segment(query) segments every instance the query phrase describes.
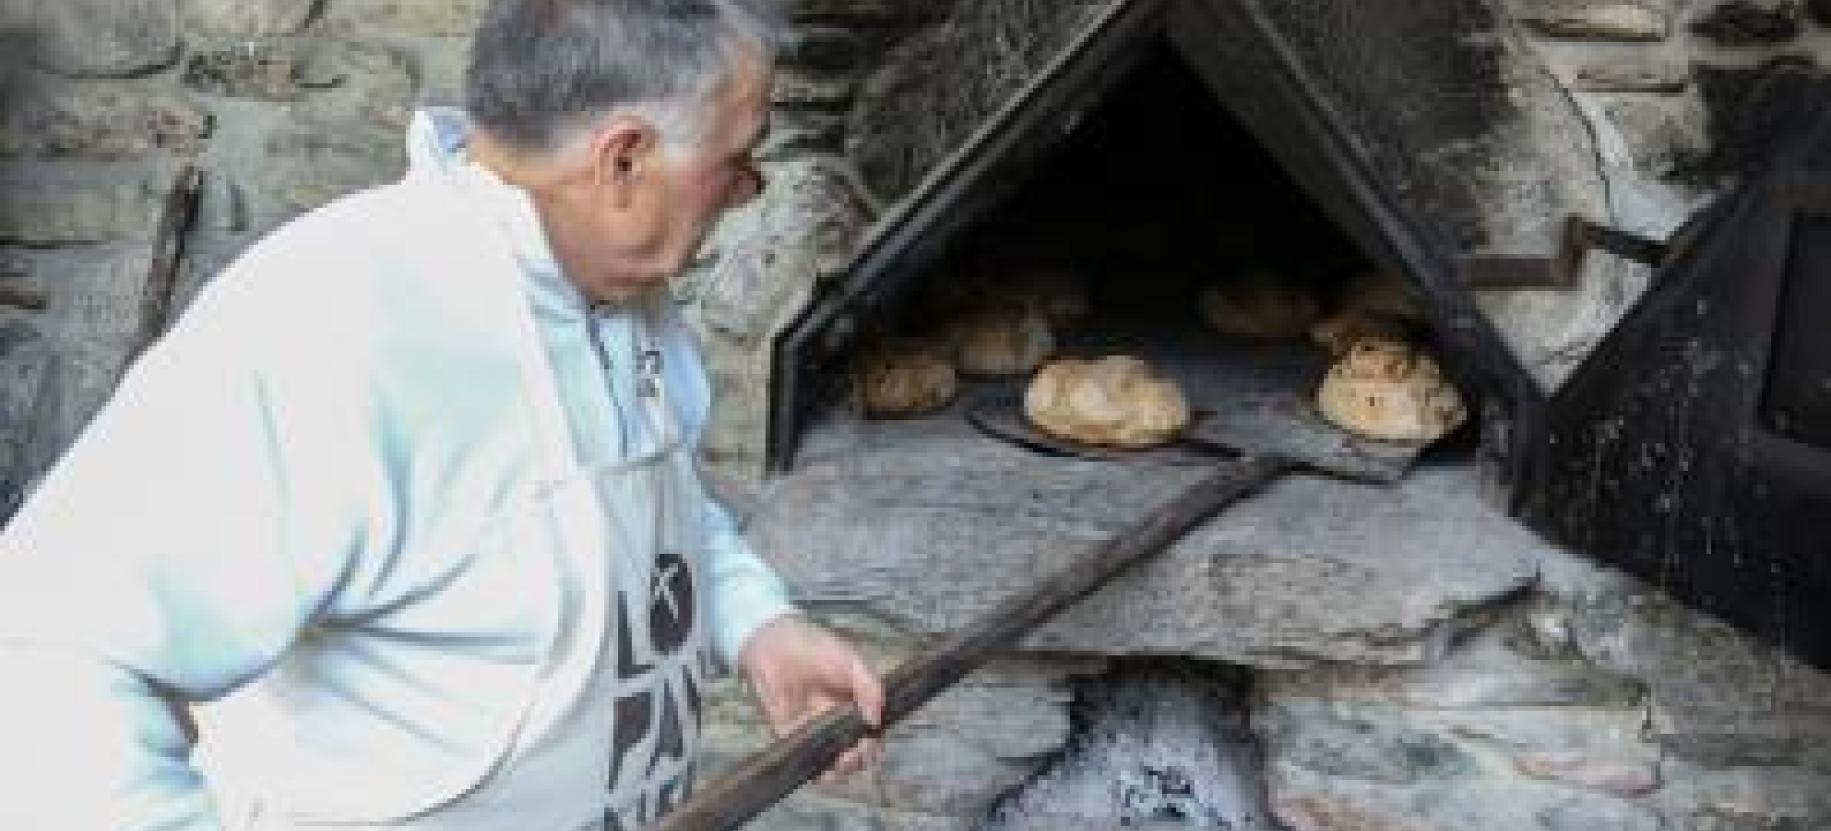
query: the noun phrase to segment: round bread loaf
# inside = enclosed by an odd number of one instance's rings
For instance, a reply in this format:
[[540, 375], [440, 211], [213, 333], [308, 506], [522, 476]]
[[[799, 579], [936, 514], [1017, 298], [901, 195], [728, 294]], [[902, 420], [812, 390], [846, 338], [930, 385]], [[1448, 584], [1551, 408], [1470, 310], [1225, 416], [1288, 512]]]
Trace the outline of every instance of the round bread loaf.
[[1156, 374], [1143, 360], [1119, 354], [1092, 361], [1074, 359], [1054, 360], [1037, 372], [1025, 394], [1025, 414], [1032, 424], [1049, 435], [1089, 444], [1133, 448], [1151, 447], [1169, 442], [1188, 424], [1189, 413], [1185, 398], [1175, 383]]
[[971, 375], [992, 376], [1022, 375], [1032, 372], [1053, 354], [1055, 343], [1049, 324], [1042, 313], [1024, 305], [1015, 303], [994, 305], [964, 312], [952, 322], [948, 329], [956, 364], [960, 372]]
[[1385, 315], [1354, 310], [1345, 310], [1318, 321], [1308, 329], [1312, 341], [1337, 357], [1346, 354], [1355, 342], [1365, 339], [1375, 339], [1391, 341], [1404, 341], [1407, 335], [1406, 326], [1402, 321]]
[[1090, 312], [1089, 290], [1085, 280], [1075, 273], [1062, 268], [1042, 266], [1030, 266], [1016, 270], [1008, 276], [1004, 287], [996, 292], [1008, 299], [1022, 304], [1040, 313], [1052, 327], [1067, 327], [1085, 318]]
[[942, 408], [954, 398], [957, 388], [956, 374], [943, 349], [936, 345], [917, 341], [892, 341], [874, 345], [865, 351], [855, 366], [854, 379], [858, 400], [867, 416], [879, 418], [907, 417], [929, 413]]
[[1369, 316], [1378, 316], [1402, 320], [1420, 320], [1424, 317], [1405, 282], [1397, 276], [1385, 271], [1371, 271], [1356, 275], [1347, 281], [1339, 296], [1338, 308], [1344, 313], [1358, 313]]
[[1209, 285], [1200, 295], [1200, 307], [1203, 317], [1210, 326], [1225, 334], [1258, 338], [1289, 338], [1302, 336], [1318, 317], [1321, 311], [1319, 303], [1310, 292], [1299, 286], [1293, 286], [1268, 271], [1254, 270], [1244, 272], [1228, 282]]
[[1329, 421], [1346, 430], [1367, 437], [1384, 440], [1430, 442], [1447, 434], [1466, 421], [1467, 411], [1457, 390], [1443, 378], [1435, 361], [1412, 346], [1400, 341], [1370, 338], [1357, 341], [1329, 371], [1316, 396], [1320, 410]]

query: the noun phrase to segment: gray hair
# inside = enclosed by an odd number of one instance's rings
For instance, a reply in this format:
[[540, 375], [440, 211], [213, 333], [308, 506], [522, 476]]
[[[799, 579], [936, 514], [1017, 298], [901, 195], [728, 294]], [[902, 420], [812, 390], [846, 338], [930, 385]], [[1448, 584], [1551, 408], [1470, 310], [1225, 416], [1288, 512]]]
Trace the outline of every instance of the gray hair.
[[466, 74], [466, 109], [475, 123], [498, 139], [518, 149], [541, 152], [557, 151], [576, 132], [617, 111], [635, 112], [656, 126], [667, 144], [678, 146], [699, 141], [711, 92], [734, 71], [742, 45], [752, 46], [772, 57], [782, 38], [782, 22], [768, 0], [491, 0], [475, 33]]

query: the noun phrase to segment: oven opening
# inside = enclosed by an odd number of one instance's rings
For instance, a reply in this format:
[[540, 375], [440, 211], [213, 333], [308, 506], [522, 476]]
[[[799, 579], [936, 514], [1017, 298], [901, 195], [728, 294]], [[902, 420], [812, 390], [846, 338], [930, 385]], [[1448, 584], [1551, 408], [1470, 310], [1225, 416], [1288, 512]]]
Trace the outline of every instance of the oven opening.
[[[1076, 450], [1138, 450], [1168, 444], [1178, 405], [1132, 382], [1146, 377], [1169, 381], [1180, 396], [1181, 424], [1228, 418], [1246, 402], [1297, 413], [1311, 431], [1329, 423], [1374, 442], [1439, 440], [1434, 455], [1469, 453], [1480, 439], [1469, 423], [1479, 408], [1441, 374], [1430, 320], [1404, 280], [1376, 268], [1171, 50], [1159, 47], [1139, 62], [1004, 202], [950, 240], [932, 268], [895, 290], [860, 327], [853, 355], [828, 371], [846, 373], [811, 426], [803, 453], [841, 452], [827, 432], [851, 440], [878, 430], [904, 434], [923, 422], [946, 431], [989, 410], [1023, 410], [1002, 417]], [[1117, 427], [1074, 409], [1063, 391], [1055, 421], [1043, 417], [1047, 395], [1032, 395], [1040, 371], [1064, 360], [1112, 368], [1111, 356], [1124, 356], [1106, 404], [1124, 411]], [[1352, 381], [1316, 403], [1333, 366], [1344, 363]]]

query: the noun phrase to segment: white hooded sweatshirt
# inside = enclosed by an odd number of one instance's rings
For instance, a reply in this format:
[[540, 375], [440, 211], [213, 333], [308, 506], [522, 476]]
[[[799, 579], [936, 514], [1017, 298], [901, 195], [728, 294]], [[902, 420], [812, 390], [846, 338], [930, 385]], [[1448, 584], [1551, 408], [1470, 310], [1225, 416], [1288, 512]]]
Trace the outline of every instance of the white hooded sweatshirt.
[[[550, 572], [477, 566], [477, 550], [491, 520], [539, 474], [516, 338], [538, 332], [582, 463], [617, 462], [657, 441], [636, 414], [632, 313], [589, 307], [555, 265], [528, 197], [465, 160], [463, 115], [429, 110], [409, 130], [411, 169], [402, 181], [340, 200], [290, 223], [254, 246], [206, 288], [168, 334], [145, 355], [0, 537], [0, 744], [11, 756], [0, 783], [0, 828], [215, 831], [220, 825], [206, 785], [190, 759], [194, 736], [184, 706], [220, 698], [276, 672], [301, 712], [366, 712], [365, 735], [339, 735], [339, 722], [312, 723], [324, 742], [346, 741], [351, 768], [386, 770], [398, 747], [441, 748], [455, 772], [421, 770], [425, 794], [388, 795], [398, 805], [433, 799], [502, 751], [501, 725], [514, 719], [545, 641]], [[753, 630], [791, 609], [777, 576], [744, 544], [729, 514], [709, 499], [704, 507], [713, 648], [728, 666]], [[711, 393], [689, 332], [670, 314], [656, 333], [676, 421], [696, 443]], [[302, 650], [334, 661], [290, 662]], [[352, 627], [376, 637], [334, 638]]]

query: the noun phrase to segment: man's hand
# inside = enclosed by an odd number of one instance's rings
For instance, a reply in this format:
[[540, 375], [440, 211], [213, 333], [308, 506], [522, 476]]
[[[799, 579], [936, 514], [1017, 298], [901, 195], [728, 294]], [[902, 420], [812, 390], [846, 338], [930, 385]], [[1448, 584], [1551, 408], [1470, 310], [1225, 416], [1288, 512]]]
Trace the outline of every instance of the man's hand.
[[[773, 731], [778, 736], [786, 735], [827, 710], [848, 702], [855, 703], [867, 723], [874, 728], [882, 728], [883, 689], [875, 673], [849, 645], [825, 630], [794, 615], [786, 615], [769, 622], [755, 632], [743, 646], [740, 665]], [[881, 739], [867, 738], [845, 752], [821, 779], [830, 783], [876, 763], [882, 756]]]

